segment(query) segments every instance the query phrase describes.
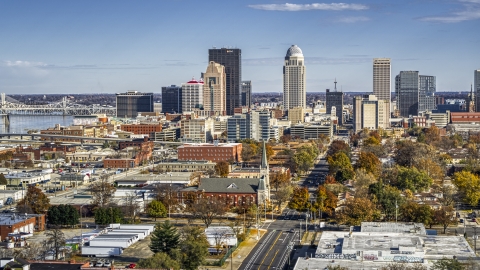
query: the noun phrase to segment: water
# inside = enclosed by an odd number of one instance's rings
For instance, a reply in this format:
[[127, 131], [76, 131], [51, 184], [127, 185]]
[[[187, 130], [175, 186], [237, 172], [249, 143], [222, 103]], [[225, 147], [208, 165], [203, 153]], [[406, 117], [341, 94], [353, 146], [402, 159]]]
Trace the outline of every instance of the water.
[[2, 117], [0, 117], [0, 133], [27, 133], [28, 130], [38, 130], [38, 131], [49, 128], [54, 128], [55, 124], [59, 124], [62, 126], [69, 126], [73, 124], [73, 116], [51, 115], [10, 115], [10, 126], [5, 126], [4, 122]]

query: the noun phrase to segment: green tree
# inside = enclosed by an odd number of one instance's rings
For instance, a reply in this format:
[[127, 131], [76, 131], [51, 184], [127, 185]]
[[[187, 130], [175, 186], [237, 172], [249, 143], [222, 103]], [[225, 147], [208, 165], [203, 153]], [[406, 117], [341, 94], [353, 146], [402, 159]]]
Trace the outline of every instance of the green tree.
[[327, 158], [327, 161], [329, 165], [329, 170], [330, 174], [334, 175], [337, 182], [343, 183], [344, 182], [354, 177], [354, 171], [349, 158], [344, 152], [339, 152]]
[[180, 236], [178, 233], [176, 228], [171, 224], [169, 220], [167, 220], [162, 223], [157, 223], [155, 226], [155, 230], [152, 232], [150, 248], [154, 253], [160, 252], [164, 252], [170, 254], [171, 250], [176, 249], [179, 245], [179, 240]]
[[42, 190], [34, 186], [29, 186], [26, 194], [24, 198], [17, 202], [17, 208], [19, 212], [24, 213], [44, 214], [50, 206], [50, 201], [48, 197], [42, 192]]
[[102, 207], [104, 208], [99, 208], [95, 209], [94, 213], [95, 223], [101, 225], [105, 225], [113, 223], [120, 223], [124, 221], [124, 217], [122, 212], [120, 208], [116, 207]]
[[460, 194], [463, 199], [463, 201], [473, 206], [477, 205], [480, 199], [480, 178], [476, 175], [466, 170], [460, 172], [456, 172], [453, 177], [453, 183], [457, 188]]
[[0, 185], [7, 185], [8, 183], [3, 173], [0, 173]]
[[398, 170], [397, 175], [397, 180], [396, 185], [399, 189], [404, 190], [408, 189], [415, 192], [425, 190], [429, 188], [433, 181], [424, 171], [420, 171], [414, 167], [410, 168], [402, 167], [398, 167], [397, 170]]
[[61, 205], [56, 205], [52, 206], [48, 209], [47, 216], [48, 223], [51, 225], [65, 226], [66, 225], [72, 226], [78, 224], [79, 222], [80, 215], [78, 210], [74, 207], [71, 205], [67, 205], [63, 204]]
[[347, 156], [351, 157], [350, 156], [351, 151], [349, 146], [345, 141], [341, 140], [334, 140], [330, 145], [328, 150], [327, 152], [327, 156], [332, 156], [338, 152], [344, 152]]
[[314, 161], [308, 152], [304, 151], [299, 151], [297, 150], [291, 159], [292, 163], [293, 162], [295, 169], [296, 167], [299, 172], [307, 172], [314, 165]]
[[464, 267], [458, 260], [454, 259], [443, 258], [443, 259], [435, 261], [431, 269], [434, 270], [461, 270], [465, 269]]
[[155, 222], [157, 218], [166, 217], [167, 211], [164, 205], [160, 201], [154, 200], [148, 204], [147, 207], [147, 212], [150, 217], [154, 217], [155, 220]]
[[217, 174], [218, 175], [222, 177], [227, 177], [229, 173], [229, 163], [225, 161], [219, 161], [221, 162], [217, 162], [217, 164], [215, 166], [215, 170]]
[[170, 257], [167, 253], [161, 252], [156, 252], [152, 257], [144, 259], [140, 259], [138, 263], [138, 267], [140, 268], [151, 269], [170, 269], [179, 270], [180, 268], [180, 263], [176, 260]]
[[355, 197], [362, 197], [364, 198], [368, 196], [368, 190], [370, 185], [376, 182], [377, 182], [375, 176], [370, 173], [368, 173], [363, 169], [357, 169], [355, 172], [355, 179], [354, 183], [355, 193]]
[[402, 221], [409, 222], [413, 222], [422, 223], [427, 226], [432, 224], [433, 220], [433, 210], [427, 205], [420, 205], [415, 202], [407, 202], [400, 206], [399, 211], [400, 216]]
[[401, 206], [404, 202], [405, 199], [403, 197], [400, 190], [395, 187], [389, 185], [385, 185], [381, 179], [379, 182], [372, 184], [369, 188], [369, 192], [372, 197], [372, 200], [376, 201], [376, 202], [382, 210], [385, 216], [385, 220], [394, 220], [396, 216], [397, 212], [397, 206]]
[[205, 259], [208, 254], [208, 248], [210, 245], [208, 242], [203, 230], [201, 227], [186, 227], [182, 232], [182, 240], [180, 244], [180, 250], [182, 265], [183, 269], [191, 270], [195, 270], [199, 268], [199, 266], [205, 263]]

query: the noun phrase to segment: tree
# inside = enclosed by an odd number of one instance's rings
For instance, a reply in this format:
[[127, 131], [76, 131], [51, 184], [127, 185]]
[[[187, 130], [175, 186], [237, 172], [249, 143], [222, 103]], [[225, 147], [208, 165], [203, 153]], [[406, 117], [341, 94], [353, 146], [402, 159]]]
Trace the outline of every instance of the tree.
[[7, 185], [8, 183], [3, 173], [0, 173], [0, 185]]
[[222, 177], [227, 177], [229, 173], [229, 166], [228, 162], [224, 161], [219, 161], [221, 162], [217, 162], [217, 164], [215, 166], [215, 170], [217, 174], [218, 175]]
[[138, 267], [140, 268], [151, 269], [170, 269], [179, 270], [180, 268], [180, 262], [170, 257], [167, 253], [161, 252], [156, 252], [152, 257], [144, 259], [140, 259], [138, 263]]
[[108, 182], [106, 178], [100, 178], [100, 180], [96, 181], [91, 184], [90, 185], [88, 189], [91, 192], [92, 196], [92, 203], [94, 207], [98, 207], [102, 208], [105, 207], [110, 204], [111, 200], [116, 189], [113, 185], [113, 184]]
[[307, 188], [303, 187], [295, 187], [292, 198], [289, 203], [289, 208], [294, 209], [301, 211], [302, 211], [308, 208], [309, 200], [309, 193]]
[[349, 145], [342, 140], [334, 140], [330, 145], [330, 146], [327, 152], [327, 157], [330, 156], [332, 156], [338, 152], [343, 152], [348, 156], [350, 156], [350, 149]]
[[446, 206], [434, 211], [434, 222], [443, 226], [443, 232], [445, 235], [447, 227], [449, 226], [456, 223], [453, 207], [449, 206]]
[[147, 212], [150, 217], [154, 217], [155, 221], [156, 221], [157, 218], [166, 217], [167, 213], [167, 211], [165, 207], [160, 201], [154, 200], [148, 204], [147, 208]]
[[141, 209], [140, 204], [138, 200], [138, 198], [135, 192], [127, 192], [123, 198], [123, 203], [122, 208], [124, 216], [124, 219], [131, 223], [134, 223], [138, 214], [139, 214]]
[[152, 252], [156, 253], [160, 252], [164, 252], [170, 255], [171, 251], [175, 249], [179, 246], [179, 242], [180, 236], [176, 228], [171, 224], [169, 220], [167, 220], [162, 223], [157, 223], [153, 232], [152, 233], [150, 248]]
[[342, 210], [336, 212], [336, 219], [342, 223], [348, 225], [359, 225], [363, 222], [369, 221], [373, 221], [379, 217], [379, 212], [376, 208], [374, 204], [368, 199], [364, 198], [348, 198]]
[[255, 154], [250, 144], [246, 143], [244, 143], [243, 142], [242, 147], [241, 157], [244, 162], [248, 162], [248, 161], [252, 160], [252, 159], [255, 155]]
[[286, 144], [292, 140], [290, 139], [292, 139], [290, 134], [285, 134], [287, 135], [280, 136], [280, 141], [285, 144]]
[[428, 226], [432, 224], [433, 220], [433, 210], [427, 205], [419, 205], [418, 203], [414, 202], [407, 202], [402, 205], [401, 205], [399, 209], [400, 215], [402, 220], [406, 222], [413, 222], [422, 223]]
[[70, 225], [70, 226], [78, 224], [80, 216], [79, 212], [76, 208], [71, 205], [67, 205], [61, 204], [63, 205], [55, 205], [50, 207], [47, 212], [48, 222], [51, 225], [58, 225], [56, 226], [65, 225]]
[[464, 267], [458, 260], [454, 259], [443, 258], [443, 259], [435, 261], [431, 269], [434, 270], [461, 270], [465, 269]]
[[287, 185], [290, 183], [290, 176], [288, 172], [283, 172], [285, 173], [279, 172], [274, 172], [276, 173], [271, 174], [269, 178], [270, 184], [270, 186], [276, 187], [275, 188], [277, 192], [280, 186]]
[[280, 188], [276, 190], [275, 195], [277, 207], [277, 209], [281, 209], [281, 205], [286, 202], [290, 199], [293, 193], [293, 188], [291, 185], [287, 184], [283, 184]]
[[373, 153], [369, 152], [360, 152], [359, 157], [359, 158], [354, 166], [358, 169], [364, 169], [366, 172], [378, 177], [381, 172], [381, 168], [382, 164], [381, 162]]
[[369, 186], [377, 181], [373, 175], [369, 173], [362, 169], [357, 169], [355, 172], [355, 179], [354, 183], [355, 193], [355, 197], [359, 197], [366, 198], [368, 195], [368, 190]]
[[433, 126], [425, 130], [425, 141], [426, 143], [431, 145], [440, 141], [440, 130], [435, 126]]
[[378, 205], [383, 211], [386, 220], [394, 220], [396, 216], [397, 212], [397, 206], [402, 206], [404, 199], [400, 191], [395, 187], [388, 185], [384, 185], [382, 179], [376, 183], [372, 184], [369, 188], [369, 192], [372, 196], [372, 200], [376, 201]]
[[45, 234], [47, 238], [47, 243], [53, 248], [55, 260], [59, 260], [60, 251], [65, 245], [66, 242], [64, 233], [58, 228], [54, 228], [45, 232]]
[[194, 270], [198, 269], [200, 265], [204, 264], [206, 256], [208, 255], [208, 250], [209, 244], [202, 228], [198, 227], [187, 227], [182, 231], [181, 238], [180, 251], [182, 264], [182, 268], [189, 270]]
[[396, 185], [399, 189], [404, 190], [408, 189], [414, 191], [414, 192], [421, 191], [428, 189], [433, 182], [433, 181], [424, 171], [420, 171], [414, 167], [410, 168], [402, 167], [397, 167], [398, 172], [397, 173], [397, 180]]
[[317, 192], [317, 200], [318, 208], [320, 208], [322, 212], [322, 217], [324, 213], [325, 214], [332, 216], [337, 206], [338, 199], [336, 195], [325, 187], [325, 186], [322, 185], [318, 187]]
[[179, 187], [177, 186], [173, 186], [170, 184], [158, 184], [156, 187], [157, 194], [156, 196], [156, 200], [160, 201], [169, 211], [173, 209], [177, 206], [179, 201], [178, 198]]
[[442, 181], [444, 177], [445, 173], [441, 166], [436, 162], [429, 158], [423, 158], [425, 159], [420, 159], [416, 167], [420, 170], [424, 171], [427, 175], [427, 176], [431, 178], [435, 181]]
[[188, 209], [192, 214], [194, 218], [197, 218], [202, 220], [208, 229], [211, 224], [215, 218], [220, 217], [225, 214], [226, 209], [226, 205], [224, 200], [219, 199], [215, 197], [203, 197], [198, 199], [196, 203], [195, 203]]
[[428, 269], [425, 265], [417, 263], [392, 263], [388, 265], [381, 268], [381, 270], [426, 270]]
[[95, 223], [101, 225], [106, 225], [112, 223], [120, 223], [124, 221], [124, 217], [122, 212], [120, 208], [118, 207], [105, 207], [101, 208], [96, 208], [94, 211], [94, 215]]
[[374, 136], [370, 136], [362, 142], [366, 146], [376, 145], [380, 145], [381, 143], [381, 139], [378, 139]]
[[24, 198], [17, 202], [17, 208], [20, 213], [26, 213], [43, 214], [47, 211], [50, 206], [50, 201], [48, 197], [42, 192], [42, 190], [34, 186], [29, 186], [26, 194]]
[[406, 167], [410, 167], [414, 166], [416, 167], [420, 159], [427, 158], [435, 158], [435, 149], [428, 145], [421, 143], [413, 142], [409, 140], [403, 140], [401, 141], [397, 141], [395, 146], [396, 152], [394, 158], [395, 162], [400, 166]]
[[460, 172], [456, 172], [453, 177], [453, 183], [457, 188], [460, 194], [463, 199], [463, 201], [473, 206], [477, 205], [480, 199], [480, 178], [476, 175], [466, 170]]
[[298, 169], [297, 170], [301, 172], [305, 172], [309, 170], [314, 164], [314, 161], [308, 153], [304, 151], [299, 151], [297, 150], [291, 159], [292, 163], [293, 161], [294, 167]]
[[329, 165], [329, 170], [330, 174], [334, 175], [337, 182], [343, 183], [344, 182], [354, 177], [354, 171], [349, 158], [344, 152], [339, 152], [327, 158], [327, 161]]

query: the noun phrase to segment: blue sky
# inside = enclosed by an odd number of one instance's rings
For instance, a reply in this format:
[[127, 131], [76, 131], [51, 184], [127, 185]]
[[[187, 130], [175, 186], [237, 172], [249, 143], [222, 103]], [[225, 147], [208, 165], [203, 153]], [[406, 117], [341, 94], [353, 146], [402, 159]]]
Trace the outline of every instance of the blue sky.
[[297, 44], [303, 51], [307, 68], [307, 92], [320, 92], [333, 87], [334, 78], [344, 91], [372, 91], [372, 59], [376, 57], [388, 57], [392, 59], [392, 78], [402, 70], [419, 70], [422, 75], [433, 75], [437, 77], [437, 91], [465, 91], [470, 89], [474, 69], [480, 69], [480, 0], [428, 0], [382, 1], [375, 0], [328, 2], [293, 0], [287, 2], [274, 0], [209, 0], [199, 1], [177, 0], [133, 1], [60, 1], [48, 0], [42, 1], [2, 0], [0, 4], [0, 91], [8, 94], [31, 93], [112, 93], [136, 90], [147, 92], [161, 92], [161, 87], [186, 82], [206, 70], [209, 47], [236, 47], [242, 49], [242, 76], [244, 80], [252, 80], [253, 92], [282, 92], [282, 60], [290, 45]]

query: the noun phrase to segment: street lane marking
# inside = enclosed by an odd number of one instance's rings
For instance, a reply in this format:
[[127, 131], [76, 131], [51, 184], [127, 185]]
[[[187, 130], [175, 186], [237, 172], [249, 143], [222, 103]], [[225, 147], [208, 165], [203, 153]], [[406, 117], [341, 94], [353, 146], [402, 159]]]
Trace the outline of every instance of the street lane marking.
[[271, 266], [271, 265], [273, 262], [276, 256], [279, 251], [278, 248], [274, 255], [274, 257], [273, 257], [271, 262], [268, 267], [269, 270]]
[[260, 245], [256, 251], [252, 256], [252, 257], [249, 261], [245, 267], [245, 269], [250, 269], [253, 265], [253, 264], [256, 260], [256, 259], [260, 254], [260, 253], [265, 247], [267, 243], [273, 236], [275, 232], [275, 231], [276, 230], [272, 231], [267, 234], [266, 235], [264, 240], [263, 238], [263, 242], [260, 243], [261, 238], [260, 240], [259, 238], [259, 243]]
[[280, 233], [275, 240], [270, 248], [265, 255], [263, 259], [258, 268], [258, 270], [260, 270], [260, 268], [263, 264], [265, 260], [269, 253], [275, 245], [275, 244], [278, 240], [281, 235], [281, 233]]

